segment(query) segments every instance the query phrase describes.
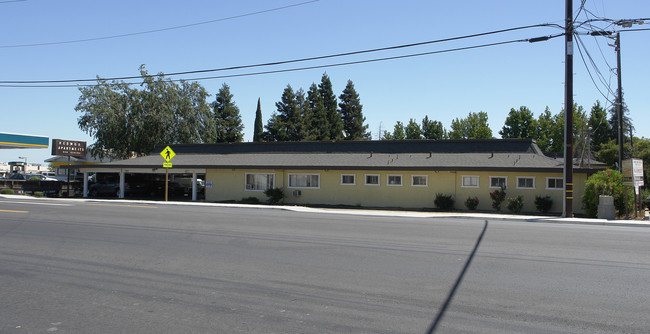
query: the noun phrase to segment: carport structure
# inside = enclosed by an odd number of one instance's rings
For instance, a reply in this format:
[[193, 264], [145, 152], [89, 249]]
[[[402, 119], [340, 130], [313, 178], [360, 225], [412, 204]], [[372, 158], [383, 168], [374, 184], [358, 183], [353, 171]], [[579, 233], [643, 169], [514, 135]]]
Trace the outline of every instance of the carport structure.
[[91, 173], [113, 173], [119, 175], [119, 198], [125, 198], [126, 174], [155, 174], [164, 175], [168, 172], [171, 178], [178, 175], [192, 175], [192, 180], [191, 199], [195, 202], [198, 198], [198, 193], [197, 180], [199, 175], [205, 175], [207, 169], [194, 166], [187, 163], [174, 164], [172, 168], [167, 169], [162, 167], [163, 160], [161, 155], [151, 155], [137, 158], [98, 164], [96, 165], [80, 165], [75, 166], [83, 175], [83, 197], [88, 197], [89, 191], [89, 183], [88, 178]]

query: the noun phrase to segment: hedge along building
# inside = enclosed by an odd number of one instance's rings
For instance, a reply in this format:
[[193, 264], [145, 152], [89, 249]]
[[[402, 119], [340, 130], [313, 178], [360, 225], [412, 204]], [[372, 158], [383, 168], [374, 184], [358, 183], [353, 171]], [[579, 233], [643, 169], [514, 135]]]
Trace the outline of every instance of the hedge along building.
[[[563, 160], [545, 156], [532, 139], [491, 139], [487, 140], [442, 140], [294, 142], [170, 145], [176, 154], [169, 174], [182, 173], [204, 174], [206, 183], [205, 201], [234, 201], [252, 197], [265, 201], [264, 189], [283, 188], [285, 196], [284, 203], [297, 204], [342, 205], [368, 207], [432, 208], [436, 194], [453, 195], [456, 209], [464, 209], [465, 198], [476, 196], [479, 200], [478, 210], [492, 210], [489, 193], [505, 185], [508, 197], [524, 196], [524, 211], [535, 212], [534, 200], [536, 196], [550, 196], [553, 202], [551, 212], [562, 212], [563, 200]], [[148, 156], [79, 168], [83, 172], [119, 172], [123, 181], [125, 173], [164, 173], [159, 148]], [[579, 201], [583, 193], [586, 179], [595, 169], [574, 167], [574, 201]]]

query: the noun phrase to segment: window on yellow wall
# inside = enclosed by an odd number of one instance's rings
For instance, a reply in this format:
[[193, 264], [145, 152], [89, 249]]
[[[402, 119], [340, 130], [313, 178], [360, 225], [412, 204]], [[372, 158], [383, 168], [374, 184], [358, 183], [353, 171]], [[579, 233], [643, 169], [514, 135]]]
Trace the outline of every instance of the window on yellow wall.
[[388, 175], [387, 180], [387, 184], [390, 186], [401, 186], [402, 184], [402, 176], [400, 175]]
[[412, 178], [412, 186], [427, 186], [428, 184], [428, 177], [425, 175], [413, 175]]
[[564, 189], [564, 187], [563, 178], [559, 178], [547, 177], [547, 185], [546, 189]]
[[247, 173], [246, 176], [245, 186], [245, 190], [250, 191], [264, 191], [270, 189], [274, 187], [274, 174], [258, 173]]
[[341, 185], [355, 185], [355, 175], [353, 174], [342, 174], [341, 177]]
[[372, 174], [368, 174], [366, 175], [365, 176], [365, 184], [368, 185], [379, 185], [379, 175]]
[[490, 176], [490, 188], [496, 188], [507, 187], [507, 178], [504, 176]]
[[462, 178], [462, 187], [469, 188], [479, 188], [479, 176], [473, 175], [463, 175]]
[[289, 188], [319, 188], [319, 180], [320, 174], [289, 174]]
[[533, 177], [517, 177], [517, 188], [520, 189], [535, 189], [535, 178]]

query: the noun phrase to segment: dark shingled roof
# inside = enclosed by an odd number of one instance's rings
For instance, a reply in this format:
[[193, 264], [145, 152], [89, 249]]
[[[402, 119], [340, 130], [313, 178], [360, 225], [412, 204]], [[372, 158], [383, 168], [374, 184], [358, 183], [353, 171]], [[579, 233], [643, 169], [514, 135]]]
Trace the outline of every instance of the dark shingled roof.
[[[299, 142], [282, 142], [170, 145], [176, 154], [172, 161], [174, 169], [299, 169], [366, 170], [436, 170], [467, 171], [471, 170], [561, 172], [563, 167], [563, 159], [555, 159], [544, 155], [532, 139], [489, 139], [487, 140], [443, 140], [361, 141]], [[131, 159], [87, 166], [76, 166], [76, 168], [90, 170], [104, 169], [161, 168], [164, 161], [159, 153], [165, 148], [159, 147], [147, 156]], [[575, 168], [576, 172], [591, 172], [592, 170]]]
[[[380, 153], [493, 153], [542, 153], [532, 139], [483, 139], [479, 140], [399, 140], [373, 141], [313, 141], [291, 142], [257, 142], [235, 143], [205, 144], [188, 144], [170, 145], [176, 154], [225, 154], [248, 153], [367, 153], [371, 152]], [[159, 154], [165, 147], [161, 146], [155, 148], [151, 154]]]

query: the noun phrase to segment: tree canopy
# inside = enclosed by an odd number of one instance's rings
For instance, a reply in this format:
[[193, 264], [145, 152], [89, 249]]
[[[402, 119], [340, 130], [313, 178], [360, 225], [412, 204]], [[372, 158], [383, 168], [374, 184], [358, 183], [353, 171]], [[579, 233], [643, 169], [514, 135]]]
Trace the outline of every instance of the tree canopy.
[[533, 138], [537, 128], [537, 123], [533, 116], [533, 113], [526, 106], [522, 106], [517, 110], [512, 107], [503, 127], [499, 132], [502, 138]]
[[199, 83], [183, 81], [176, 83], [166, 79], [162, 73], [154, 76], [148, 74], [142, 65], [139, 71], [143, 78], [141, 89], [134, 88], [122, 81], [108, 82], [98, 77], [97, 85], [80, 88], [80, 96], [75, 110], [81, 113], [78, 122], [79, 128], [94, 138], [95, 142], [88, 147], [91, 154], [98, 157], [106, 156], [123, 159], [150, 153], [156, 146], [185, 143], [211, 143], [216, 141], [215, 122], [210, 107], [206, 101], [209, 94]]
[[492, 139], [492, 132], [488, 123], [488, 116], [486, 112], [480, 112], [478, 113], [470, 112], [466, 118], [462, 119], [457, 118], [452, 121], [451, 128], [448, 134], [450, 139]]

